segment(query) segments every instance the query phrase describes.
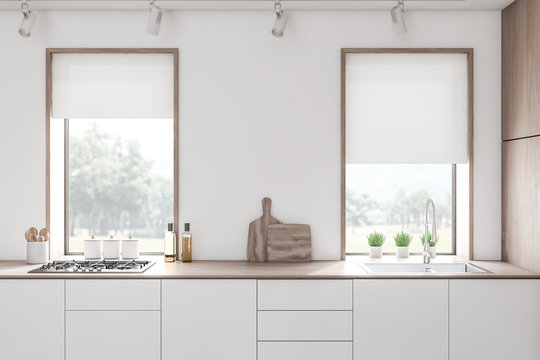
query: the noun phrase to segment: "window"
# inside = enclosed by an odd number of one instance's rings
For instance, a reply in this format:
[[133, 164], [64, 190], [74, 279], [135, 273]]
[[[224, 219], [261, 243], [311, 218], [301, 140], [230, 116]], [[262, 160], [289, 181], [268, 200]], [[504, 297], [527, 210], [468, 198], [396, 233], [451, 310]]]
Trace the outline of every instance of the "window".
[[62, 247], [55, 241], [54, 256], [83, 253], [83, 240], [93, 235], [99, 238], [106, 238], [110, 235], [124, 239], [130, 235], [140, 240], [140, 253], [163, 253], [163, 236], [169, 221], [178, 224], [177, 153], [178, 146], [177, 127], [177, 51], [173, 49], [113, 49], [103, 52], [92, 50], [49, 49], [48, 54], [48, 126], [49, 141], [48, 182], [48, 224], [52, 234], [61, 234], [64, 239]]
[[470, 72], [472, 67], [472, 49], [343, 49], [343, 55], [342, 163], [342, 245], [342, 255], [368, 253], [367, 235], [375, 230], [387, 237], [382, 250], [388, 254], [395, 252], [393, 236], [402, 230], [412, 235], [411, 253], [422, 253], [421, 236], [424, 232], [426, 201], [431, 198], [435, 203], [437, 216], [438, 254], [457, 254], [459, 243], [463, 250], [469, 251], [467, 244], [472, 241], [472, 215], [468, 211], [472, 196], [472, 143], [471, 139], [472, 117]]

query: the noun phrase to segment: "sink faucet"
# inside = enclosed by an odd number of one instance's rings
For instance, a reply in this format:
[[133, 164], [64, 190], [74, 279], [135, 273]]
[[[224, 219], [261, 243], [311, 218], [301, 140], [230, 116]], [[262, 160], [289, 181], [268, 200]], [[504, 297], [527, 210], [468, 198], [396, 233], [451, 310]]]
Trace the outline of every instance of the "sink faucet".
[[[423, 261], [425, 265], [430, 263], [431, 254], [430, 256], [429, 233], [429, 225], [433, 226], [432, 227], [432, 238], [435, 242], [437, 238], [436, 231], [436, 220], [435, 207], [434, 203], [432, 199], [428, 199], [426, 206], [425, 219], [425, 238], [422, 255], [423, 255]], [[430, 204], [432, 208], [432, 223], [429, 222], [428, 213]]]

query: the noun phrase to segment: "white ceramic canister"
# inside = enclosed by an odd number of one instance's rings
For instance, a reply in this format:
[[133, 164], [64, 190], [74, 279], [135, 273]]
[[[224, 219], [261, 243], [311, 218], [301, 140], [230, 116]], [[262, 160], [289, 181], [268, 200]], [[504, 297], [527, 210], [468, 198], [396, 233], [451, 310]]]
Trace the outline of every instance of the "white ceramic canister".
[[40, 242], [27, 242], [27, 264], [39, 264], [48, 262], [49, 254], [49, 241], [42, 241]]
[[120, 239], [116, 239], [111, 235], [109, 239], [103, 240], [103, 258], [106, 259], [116, 259], [120, 258], [121, 248], [121, 243]]
[[139, 241], [138, 239], [134, 239], [130, 236], [129, 235], [129, 239], [123, 239], [122, 242], [122, 258], [125, 259], [137, 259], [139, 256]]
[[84, 242], [84, 258], [87, 259], [101, 259], [102, 253], [102, 240], [100, 239], [95, 239], [93, 235], [90, 239], [85, 239]]

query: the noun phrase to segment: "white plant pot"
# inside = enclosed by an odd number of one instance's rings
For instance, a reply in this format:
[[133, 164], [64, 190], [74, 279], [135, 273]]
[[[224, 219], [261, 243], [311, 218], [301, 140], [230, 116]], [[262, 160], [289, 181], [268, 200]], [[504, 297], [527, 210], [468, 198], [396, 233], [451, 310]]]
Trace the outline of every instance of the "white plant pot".
[[407, 245], [406, 247], [404, 246], [402, 247], [396, 246], [396, 257], [401, 258], [408, 258], [409, 256], [409, 248]]
[[102, 255], [102, 240], [100, 239], [85, 239], [84, 242], [84, 258], [87, 259], [100, 259]]
[[39, 264], [48, 262], [49, 254], [49, 241], [43, 242], [27, 242], [27, 264]]
[[369, 254], [370, 258], [381, 258], [382, 256], [382, 246], [380, 247], [370, 246], [369, 250]]
[[122, 240], [122, 258], [125, 259], [137, 259], [139, 256], [139, 240], [135, 239], [126, 239]]
[[121, 244], [120, 239], [109, 239], [107, 240], [103, 240], [103, 258], [106, 259], [116, 259], [120, 258], [121, 248]]
[[436, 258], [436, 246], [430, 246], [430, 250], [429, 248], [430, 253], [430, 257], [432, 258]]

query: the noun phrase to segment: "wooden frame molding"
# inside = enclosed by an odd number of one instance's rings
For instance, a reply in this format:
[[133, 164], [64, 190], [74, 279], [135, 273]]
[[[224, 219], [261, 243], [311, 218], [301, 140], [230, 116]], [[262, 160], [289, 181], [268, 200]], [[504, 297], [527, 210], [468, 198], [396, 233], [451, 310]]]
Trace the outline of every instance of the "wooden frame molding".
[[[46, 147], [46, 225], [49, 230], [51, 223], [50, 202], [50, 192], [51, 188], [50, 177], [50, 125], [52, 105], [52, 64], [54, 54], [161, 54], [169, 54], [173, 55], [173, 83], [174, 105], [173, 109], [174, 149], [174, 155], [173, 159], [174, 163], [174, 222], [175, 232], [178, 239], [179, 219], [179, 50], [176, 48], [47, 48], [46, 53]], [[64, 254], [53, 254], [49, 251], [49, 257], [64, 255], [66, 250], [64, 245]], [[49, 242], [49, 249], [50, 251], [51, 246]]]
[[469, 238], [468, 257], [470, 261], [474, 259], [474, 230], [473, 223], [474, 215], [473, 211], [474, 189], [474, 174], [473, 170], [474, 156], [474, 61], [474, 50], [471, 48], [342, 48], [341, 51], [341, 259], [345, 261], [346, 255], [346, 145], [346, 58], [347, 54], [369, 53], [372, 54], [382, 53], [397, 54], [467, 54], [467, 102], [467, 113], [468, 137], [467, 141], [468, 147], [469, 194]]

